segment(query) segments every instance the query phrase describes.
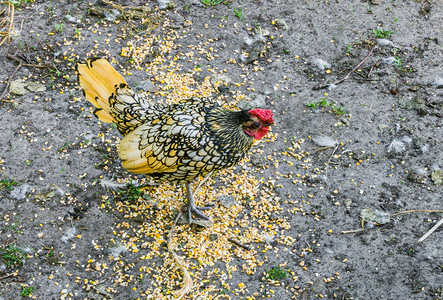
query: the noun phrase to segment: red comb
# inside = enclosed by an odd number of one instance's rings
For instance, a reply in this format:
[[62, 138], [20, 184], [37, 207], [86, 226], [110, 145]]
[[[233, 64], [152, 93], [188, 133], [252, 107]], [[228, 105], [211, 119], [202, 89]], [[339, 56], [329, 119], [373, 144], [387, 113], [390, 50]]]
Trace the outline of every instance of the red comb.
[[256, 116], [266, 123], [270, 124], [274, 122], [273, 119], [273, 114], [271, 110], [259, 109], [255, 109], [249, 111], [250, 114]]

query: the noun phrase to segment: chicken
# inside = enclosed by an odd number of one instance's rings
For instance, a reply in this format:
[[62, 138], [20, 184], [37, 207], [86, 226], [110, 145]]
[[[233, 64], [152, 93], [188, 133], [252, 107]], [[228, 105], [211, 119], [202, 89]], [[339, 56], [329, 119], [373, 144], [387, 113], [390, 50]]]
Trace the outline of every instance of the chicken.
[[269, 110], [259, 109], [235, 111], [222, 107], [210, 98], [191, 98], [176, 104], [150, 104], [131, 90], [121, 75], [104, 59], [90, 59], [85, 63], [77, 63], [79, 81], [85, 96], [96, 108], [94, 114], [100, 121], [115, 124], [123, 137], [119, 146], [118, 153], [124, 168], [136, 174], [147, 174], [155, 179], [185, 185], [187, 196], [188, 220], [192, 223], [192, 215], [208, 220], [207, 216], [200, 211], [209, 207], [197, 207], [194, 202], [190, 184], [196, 177], [203, 176], [213, 171], [231, 167], [241, 160], [254, 143], [254, 139], [258, 140], [264, 137], [273, 123], [273, 113]]

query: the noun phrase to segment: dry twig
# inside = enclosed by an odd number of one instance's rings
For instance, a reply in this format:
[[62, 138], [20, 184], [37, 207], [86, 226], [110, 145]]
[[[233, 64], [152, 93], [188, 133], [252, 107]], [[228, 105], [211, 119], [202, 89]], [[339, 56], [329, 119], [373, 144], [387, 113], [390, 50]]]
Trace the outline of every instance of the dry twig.
[[10, 277], [14, 277], [18, 275], [18, 273], [16, 272], [12, 272], [14, 273], [7, 274], [5, 275], [0, 277], [0, 280], [5, 279]]
[[[0, 101], [4, 101], [3, 99], [8, 92], [9, 87], [12, 79], [16, 73], [23, 65], [24, 61], [20, 59], [14, 57], [14, 59], [20, 62], [19, 63], [19, 64], [13, 72], [9, 77], [4, 90], [0, 97]], [[12, 55], [7, 54], [8, 59], [9, 58], [13, 57]]]
[[419, 239], [418, 242], [419, 243], [423, 241], [427, 238], [436, 230], [443, 224], [443, 218], [435, 225]]
[[365, 230], [364, 228], [359, 228], [361, 229], [351, 230], [345, 231], [341, 231], [342, 234], [346, 234], [355, 233], [361, 232]]
[[[9, 1], [7, 2], [8, 6], [8, 13], [5, 19], [1, 20], [0, 21], [0, 28], [6, 29], [6, 31], [0, 31], [0, 36], [3, 36], [3, 38], [0, 42], [0, 47], [7, 39], [9, 44], [11, 35], [16, 35], [16, 33], [14, 27], [14, 13], [15, 9], [14, 5], [10, 2]], [[0, 13], [0, 15], [5, 12], [7, 8], [5, 7]]]
[[407, 211], [403, 211], [390, 215], [391, 218], [398, 215], [403, 214], [415, 212], [443, 212], [443, 210], [409, 210]]
[[251, 251], [251, 247], [243, 244], [236, 240], [232, 238], [228, 238], [228, 241], [236, 245], [237, 246], [249, 251], [250, 249]]
[[188, 271], [183, 263], [176, 253], [175, 253], [172, 240], [174, 233], [176, 224], [183, 213], [180, 210], [179, 212], [171, 227], [171, 229], [169, 233], [168, 234], [168, 238], [167, 243], [168, 251], [172, 257], [174, 261], [178, 266], [182, 272], [183, 274], [183, 288], [178, 291], [178, 295], [177, 299], [181, 299], [192, 289], [193, 285], [192, 279]]
[[207, 181], [209, 177], [211, 177], [214, 172], [215, 171], [212, 171], [206, 175], [200, 182], [198, 186], [195, 188], [194, 193], [194, 194], [197, 193], [198, 189]]
[[[349, 78], [351, 74], [360, 68], [369, 58], [370, 57], [377, 46], [373, 46], [366, 57], [354, 68], [344, 77], [341, 79], [333, 83], [331, 83], [335, 85], [336, 85], [341, 83]], [[316, 86], [312, 89], [317, 90], [329, 87], [331, 84], [322, 84], [323, 85], [321, 85]]]
[[[398, 215], [403, 214], [417, 212], [443, 212], [443, 210], [410, 210], [406, 211], [403, 211], [390, 215], [390, 219], [391, 218]], [[440, 226], [443, 224], [443, 219], [438, 223], [425, 234], [418, 242], [421, 242], [429, 236], [434, 231]], [[363, 228], [360, 228], [360, 229], [345, 231], [340, 232], [343, 234], [356, 233], [366, 230]], [[363, 225], [364, 221], [362, 219], [362, 227], [363, 227]]]
[[[180, 210], [172, 225], [169, 233], [168, 234], [168, 238], [167, 243], [168, 251], [172, 257], [174, 261], [178, 266], [181, 270], [183, 274], [183, 288], [178, 291], [178, 295], [177, 299], [181, 299], [192, 289], [193, 285], [192, 279], [188, 271], [183, 263], [176, 253], [175, 253], [172, 241], [176, 225], [182, 214]], [[199, 188], [200, 188], [213, 173], [213, 171], [207, 174], [199, 184], [194, 191], [195, 194]]]
[[[325, 176], [326, 180], [327, 180], [329, 165], [333, 156], [338, 148], [339, 146], [338, 144], [333, 151], [327, 163], [326, 162], [326, 167]], [[327, 181], [326, 182], [327, 184]]]

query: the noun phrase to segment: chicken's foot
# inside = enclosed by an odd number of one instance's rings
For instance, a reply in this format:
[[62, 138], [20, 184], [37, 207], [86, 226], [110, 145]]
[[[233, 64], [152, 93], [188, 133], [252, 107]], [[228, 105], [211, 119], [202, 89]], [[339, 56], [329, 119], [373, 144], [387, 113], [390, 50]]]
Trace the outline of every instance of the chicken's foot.
[[196, 216], [205, 220], [210, 220], [210, 218], [205, 215], [201, 210], [207, 210], [211, 209], [214, 205], [210, 205], [203, 207], [199, 207], [195, 205], [192, 192], [190, 185], [190, 183], [186, 183], [185, 185], [186, 189], [188, 204], [187, 203], [188, 215], [188, 219], [190, 224], [194, 223], [193, 222], [192, 215], [196, 215]]

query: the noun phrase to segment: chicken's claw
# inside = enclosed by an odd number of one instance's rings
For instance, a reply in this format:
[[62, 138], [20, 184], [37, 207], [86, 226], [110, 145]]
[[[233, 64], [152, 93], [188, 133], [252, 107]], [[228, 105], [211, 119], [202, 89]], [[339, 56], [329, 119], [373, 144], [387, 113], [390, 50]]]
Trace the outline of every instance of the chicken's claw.
[[200, 207], [196, 206], [193, 202], [189, 202], [187, 210], [188, 210], [188, 219], [190, 224], [194, 223], [193, 222], [193, 218], [192, 217], [193, 215], [203, 219], [206, 220], [210, 220], [210, 218], [204, 214], [201, 210], [208, 210], [212, 208], [213, 207], [212, 205], [208, 206]]
[[187, 203], [188, 216], [188, 220], [190, 224], [195, 223], [192, 217], [193, 215], [205, 220], [209, 221], [210, 219], [209, 217], [204, 214], [201, 210], [208, 210], [215, 206], [212, 204], [207, 205], [203, 207], [199, 207], [195, 205], [192, 192], [191, 189], [190, 184], [186, 184], [185, 186], [186, 188], [188, 204]]

